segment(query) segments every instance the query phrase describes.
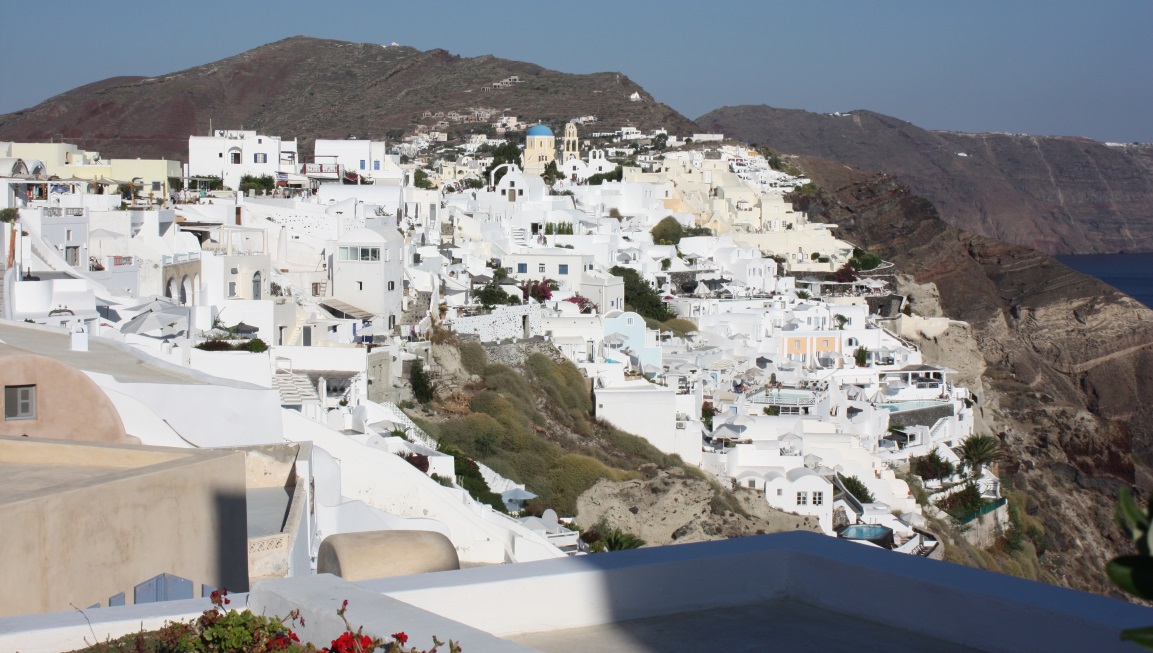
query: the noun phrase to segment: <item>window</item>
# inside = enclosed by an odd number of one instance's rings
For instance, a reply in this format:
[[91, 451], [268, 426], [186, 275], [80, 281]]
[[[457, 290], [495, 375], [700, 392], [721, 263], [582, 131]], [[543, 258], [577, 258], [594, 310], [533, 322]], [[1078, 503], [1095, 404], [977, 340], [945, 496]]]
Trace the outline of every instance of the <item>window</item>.
[[817, 506], [823, 506], [823, 492], [815, 491], [812, 494], [812, 505]]
[[4, 410], [5, 420], [32, 420], [36, 419], [35, 385], [25, 385], [21, 386], [5, 386], [4, 393]]
[[523, 189], [518, 189], [517, 193], [519, 197], [520, 196], [523, 196], [524, 192]]
[[259, 164], [267, 163], [267, 153], [255, 153], [253, 156], [254, 163]]
[[363, 171], [366, 167], [366, 161], [364, 160], [359, 160], [359, 169]]
[[558, 274], [563, 275], [568, 275], [569, 266], [566, 264], [558, 264]]
[[527, 263], [517, 263], [517, 273], [522, 274], [527, 273]]
[[241, 153], [238, 151], [230, 152], [230, 163], [233, 164], [237, 164], [237, 165], [241, 163]]
[[389, 281], [387, 285], [387, 289], [390, 291], [395, 290], [395, 282], [393, 281]]
[[778, 488], [776, 491], [776, 493], [778, 497], [783, 496], [783, 490], [782, 488]]
[[538, 263], [538, 272], [540, 273], [544, 273], [545, 271], [546, 266], [544, 263], [540, 263], [539, 265]]
[[152, 181], [151, 184], [151, 190], [154, 192], [162, 192], [162, 183], [159, 181]]
[[847, 345], [850, 347], [854, 347], [859, 345], [858, 339], [854, 338], [849, 338], [847, 341]]
[[338, 260], [343, 261], [380, 261], [380, 247], [361, 247], [351, 246], [347, 247], [341, 246], [338, 251]]
[[807, 492], [801, 491], [803, 492], [797, 492], [797, 505], [800, 506], [807, 505], [808, 500]]
[[755, 486], [755, 480], [751, 478], [746, 481], [746, 486], [749, 488], [754, 488]]
[[378, 160], [374, 160], [373, 163], [373, 170], [379, 171], [380, 169], [380, 161]]
[[237, 285], [235, 281], [230, 281], [228, 285], [228, 297], [236, 297], [236, 285]]
[[358, 290], [363, 290], [363, 283], [364, 282], [360, 281], [355, 282], [357, 283]]

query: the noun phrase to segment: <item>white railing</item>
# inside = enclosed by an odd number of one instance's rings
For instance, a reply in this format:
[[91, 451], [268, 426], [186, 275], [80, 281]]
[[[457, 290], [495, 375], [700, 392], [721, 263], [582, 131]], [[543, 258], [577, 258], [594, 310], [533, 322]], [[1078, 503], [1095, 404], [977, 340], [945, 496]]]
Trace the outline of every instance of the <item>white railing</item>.
[[404, 426], [407, 435], [413, 439], [435, 450], [438, 450], [438, 442], [422, 429], [412, 420], [403, 411], [400, 407], [391, 402], [381, 402], [379, 404], [389, 410], [393, 415], [394, 419], [391, 420]]

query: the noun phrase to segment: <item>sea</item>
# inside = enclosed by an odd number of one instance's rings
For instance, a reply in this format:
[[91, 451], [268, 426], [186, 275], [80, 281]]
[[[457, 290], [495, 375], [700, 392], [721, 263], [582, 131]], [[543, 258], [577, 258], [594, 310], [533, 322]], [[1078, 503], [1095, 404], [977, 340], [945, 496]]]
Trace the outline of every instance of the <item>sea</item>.
[[1093, 276], [1127, 294], [1148, 307], [1153, 308], [1153, 252], [1132, 254], [1085, 255], [1057, 256], [1058, 260], [1076, 271]]

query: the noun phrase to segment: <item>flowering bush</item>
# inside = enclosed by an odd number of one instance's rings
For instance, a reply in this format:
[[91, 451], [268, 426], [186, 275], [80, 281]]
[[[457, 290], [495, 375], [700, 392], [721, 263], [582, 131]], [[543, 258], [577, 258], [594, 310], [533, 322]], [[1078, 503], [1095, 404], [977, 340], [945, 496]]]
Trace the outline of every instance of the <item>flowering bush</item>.
[[[231, 602], [223, 588], [211, 593], [212, 607], [191, 623], [171, 623], [158, 631], [137, 633], [120, 639], [91, 646], [75, 653], [118, 653], [132, 651], [136, 653], [430, 653], [440, 653], [446, 644], [433, 637], [433, 646], [430, 650], [406, 646], [410, 637], [403, 631], [392, 634], [390, 639], [375, 638], [363, 633], [363, 628], [353, 630], [345, 615], [349, 603], [346, 599], [337, 613], [345, 623], [345, 630], [326, 647], [318, 648], [311, 644], [303, 644], [288, 624], [304, 625], [304, 619], [297, 610], [290, 613], [287, 619], [257, 615], [248, 610], [225, 609]], [[461, 646], [450, 640], [442, 653], [461, 653]]]

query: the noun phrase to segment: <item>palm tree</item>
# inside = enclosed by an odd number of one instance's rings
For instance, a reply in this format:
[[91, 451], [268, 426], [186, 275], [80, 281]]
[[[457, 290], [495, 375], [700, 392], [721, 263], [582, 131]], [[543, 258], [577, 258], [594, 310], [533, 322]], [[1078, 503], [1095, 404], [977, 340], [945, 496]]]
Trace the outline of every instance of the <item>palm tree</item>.
[[982, 467], [1002, 459], [1004, 455], [1000, 441], [994, 436], [985, 434], [983, 435], [976, 434], [969, 436], [962, 444], [960, 457], [969, 464], [974, 478], [980, 475]]
[[616, 551], [639, 548], [647, 543], [644, 540], [632, 534], [614, 528], [606, 531], [603, 536], [607, 551]]

